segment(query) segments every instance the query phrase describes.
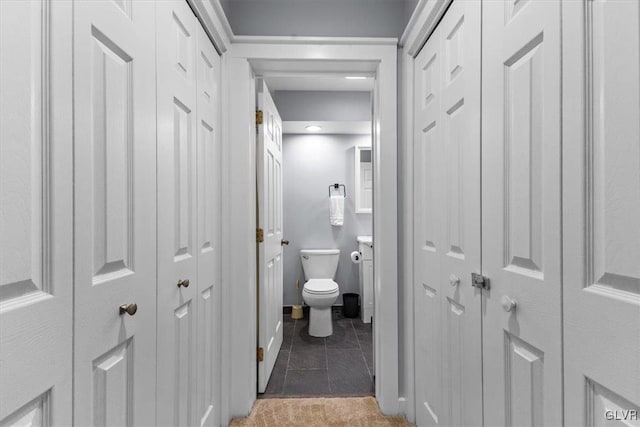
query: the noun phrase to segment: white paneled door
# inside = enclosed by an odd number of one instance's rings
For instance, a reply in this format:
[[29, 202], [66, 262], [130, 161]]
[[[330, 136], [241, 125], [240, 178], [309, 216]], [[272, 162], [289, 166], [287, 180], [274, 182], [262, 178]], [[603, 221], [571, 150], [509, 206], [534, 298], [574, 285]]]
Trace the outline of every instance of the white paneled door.
[[561, 279], [561, 235], [560, 176], [561, 154], [560, 119], [560, 1], [483, 1], [482, 130], [482, 271], [490, 280], [490, 289], [483, 292], [483, 311], [484, 421], [487, 426], [507, 425], [562, 426]]
[[480, 2], [455, 1], [449, 9], [416, 60], [415, 79], [416, 90], [415, 105], [416, 117], [414, 170], [418, 173], [414, 198], [419, 214], [414, 217], [418, 236], [415, 249], [417, 269], [415, 291], [416, 374], [418, 378], [416, 390], [418, 425], [482, 425], [481, 330], [481, 290], [472, 286], [471, 274], [480, 270]]
[[0, 1], [0, 343], [0, 426], [19, 426], [72, 425], [72, 340], [73, 290], [72, 249], [73, 224], [72, 175], [73, 167], [72, 140], [72, 8], [70, 3], [42, 1]]
[[441, 306], [440, 302], [441, 284], [439, 279], [441, 275], [440, 248], [442, 243], [440, 237], [441, 211], [444, 194], [440, 185], [442, 146], [440, 142], [441, 125], [440, 98], [442, 90], [440, 28], [436, 29], [415, 60], [414, 79], [415, 88], [414, 103], [414, 210], [414, 294], [416, 405], [416, 421], [419, 426], [438, 425], [443, 412], [444, 398], [442, 392], [442, 349]]
[[633, 1], [589, 1], [565, 2], [563, 9], [563, 176], [564, 323], [565, 421], [567, 426], [596, 426], [615, 425], [640, 426], [640, 106], [640, 3]]
[[196, 81], [197, 51], [196, 20], [185, 1], [168, 1], [156, 3], [157, 31], [157, 62], [158, 180], [158, 342], [157, 417], [158, 425], [190, 426], [195, 424], [196, 371], [196, 329], [195, 306], [197, 302], [197, 257], [199, 252], [197, 230], [197, 193], [196, 189], [197, 169], [197, 147], [196, 136], [201, 127], [196, 118], [197, 100]]
[[155, 384], [156, 240], [155, 153], [156, 149], [155, 102], [154, 8], [151, 2], [78, 1], [74, 6], [74, 42], [75, 216], [75, 281], [74, 420], [76, 425], [151, 425], [155, 423]]
[[220, 108], [220, 58], [201, 26], [197, 22], [196, 29], [197, 48], [196, 63], [197, 87], [197, 135], [196, 139], [197, 161], [197, 239], [196, 243], [197, 265], [197, 341], [196, 346], [197, 356], [196, 416], [195, 421], [201, 426], [210, 426], [219, 425], [220, 379], [220, 310], [221, 280], [220, 269], [221, 249], [220, 245], [221, 193], [221, 145]]
[[218, 366], [220, 271], [219, 225], [220, 193], [219, 99], [220, 59], [187, 3], [183, 0], [156, 2], [157, 48], [158, 194], [158, 283], [158, 326], [157, 415], [158, 425], [174, 426], [213, 425], [217, 423], [219, 386]]
[[258, 217], [258, 227], [262, 230], [264, 242], [258, 243], [258, 293], [259, 329], [258, 344], [262, 354], [262, 360], [258, 362], [258, 393], [264, 393], [283, 340], [283, 253], [282, 249], [283, 227], [282, 159], [282, 121], [265, 82], [260, 79], [256, 81], [258, 110], [262, 111], [263, 123], [258, 125], [257, 148]]

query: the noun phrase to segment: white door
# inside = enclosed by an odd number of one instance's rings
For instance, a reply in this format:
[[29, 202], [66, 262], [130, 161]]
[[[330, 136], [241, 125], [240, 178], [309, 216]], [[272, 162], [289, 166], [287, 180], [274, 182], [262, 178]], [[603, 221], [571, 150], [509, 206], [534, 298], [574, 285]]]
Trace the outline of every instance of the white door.
[[73, 282], [72, 257], [73, 216], [72, 145], [72, 8], [69, 3], [41, 1], [0, 1], [0, 242], [0, 426], [47, 425], [72, 425], [72, 286]]
[[417, 421], [419, 425], [444, 425], [461, 426], [482, 424], [482, 408], [480, 396], [482, 392], [481, 339], [481, 291], [471, 285], [471, 274], [480, 270], [480, 2], [454, 1], [416, 60], [415, 82], [416, 88], [415, 170], [416, 174], [416, 227], [420, 234], [416, 247], [418, 271], [415, 291], [417, 395]]
[[263, 230], [264, 241], [258, 244], [258, 277], [259, 345], [263, 353], [263, 360], [258, 362], [258, 393], [264, 393], [283, 340], [283, 253], [281, 244], [283, 236], [282, 157], [282, 122], [265, 82], [257, 80], [257, 100], [258, 110], [263, 112], [263, 124], [258, 125], [257, 148], [258, 228]]
[[156, 2], [157, 36], [157, 100], [158, 152], [157, 195], [158, 211], [157, 284], [158, 318], [157, 417], [158, 425], [189, 426], [196, 424], [196, 386], [197, 382], [196, 337], [196, 307], [199, 288], [197, 265], [203, 243], [197, 234], [197, 164], [198, 158], [197, 133], [203, 131], [197, 116], [197, 68], [199, 60], [197, 53], [197, 20], [184, 0]]
[[197, 49], [198, 49], [196, 70], [197, 78], [197, 187], [197, 279], [197, 385], [196, 420], [200, 426], [219, 425], [220, 349], [220, 264], [221, 250], [220, 243], [221, 179], [220, 108], [220, 58], [201, 26], [196, 24]]
[[563, 38], [563, 236], [564, 264], [563, 268], [565, 409], [566, 425], [589, 426], [617, 425], [640, 426], [640, 122], [640, 98], [638, 92], [640, 77], [640, 4], [635, 1], [582, 1], [564, 3]]
[[[155, 421], [155, 371], [156, 297], [155, 223], [156, 213], [155, 184], [155, 153], [156, 149], [155, 106], [154, 8], [150, 2], [77, 1], [74, 5], [74, 42], [75, 216], [75, 263], [74, 423], [78, 425], [153, 425]], [[129, 307], [131, 313], [120, 311], [121, 306]]]
[[443, 194], [440, 162], [442, 158], [440, 98], [442, 92], [441, 53], [440, 39], [442, 31], [438, 26], [415, 60], [414, 82], [415, 86], [414, 101], [414, 225], [415, 234], [414, 241], [414, 281], [415, 376], [416, 422], [418, 426], [438, 425], [444, 412], [443, 406], [445, 402], [442, 390], [442, 334], [440, 321], [441, 267], [442, 240], [440, 230], [442, 219]]
[[483, 331], [484, 421], [486, 426], [509, 425], [558, 426], [562, 424], [561, 284], [560, 169], [561, 158], [560, 119], [560, 1], [522, 1], [483, 1], [482, 133], [482, 273], [490, 279], [490, 289], [483, 292]]

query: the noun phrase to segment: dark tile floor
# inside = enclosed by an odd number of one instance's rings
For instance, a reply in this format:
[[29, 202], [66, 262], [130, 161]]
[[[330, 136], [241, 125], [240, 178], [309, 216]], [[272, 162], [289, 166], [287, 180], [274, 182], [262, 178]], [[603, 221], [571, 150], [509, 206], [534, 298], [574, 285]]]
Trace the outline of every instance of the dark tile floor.
[[371, 324], [364, 324], [359, 318], [353, 319], [344, 318], [340, 309], [333, 309], [333, 334], [325, 338], [310, 337], [308, 333], [308, 312], [305, 312], [305, 318], [297, 321], [291, 319], [290, 314], [284, 314], [284, 334], [283, 343], [265, 393], [259, 397], [332, 396], [361, 396], [374, 395], [372, 333]]

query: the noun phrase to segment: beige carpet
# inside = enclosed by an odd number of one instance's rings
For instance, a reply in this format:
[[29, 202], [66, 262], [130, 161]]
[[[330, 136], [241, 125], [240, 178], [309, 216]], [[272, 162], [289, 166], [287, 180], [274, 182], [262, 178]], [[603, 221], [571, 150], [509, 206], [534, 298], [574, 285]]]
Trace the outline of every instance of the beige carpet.
[[400, 416], [389, 417], [381, 414], [376, 400], [372, 397], [358, 397], [354, 398], [289, 398], [261, 399], [256, 401], [249, 417], [241, 419], [233, 419], [229, 427], [282, 427], [286, 426], [305, 427], [343, 426], [356, 427], [396, 427], [413, 426]]

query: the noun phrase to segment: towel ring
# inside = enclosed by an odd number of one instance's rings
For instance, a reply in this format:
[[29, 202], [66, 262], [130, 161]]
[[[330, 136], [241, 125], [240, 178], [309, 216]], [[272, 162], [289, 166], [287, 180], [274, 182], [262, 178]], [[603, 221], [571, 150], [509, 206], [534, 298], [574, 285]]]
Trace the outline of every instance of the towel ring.
[[331, 190], [332, 188], [339, 191], [339, 187], [343, 187], [344, 197], [345, 199], [347, 197], [346, 188], [347, 187], [343, 184], [334, 183], [336, 184], [329, 185], [329, 196], [331, 196]]

